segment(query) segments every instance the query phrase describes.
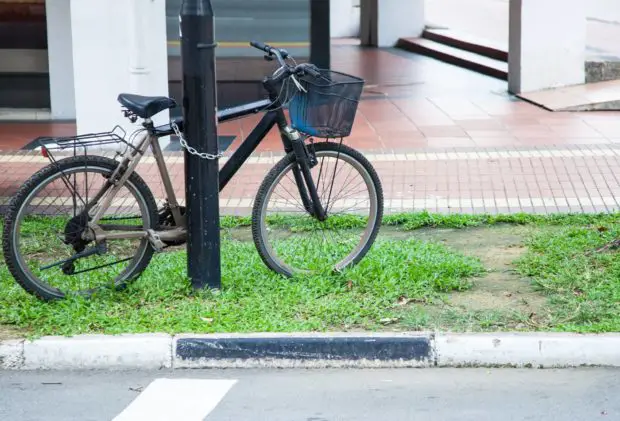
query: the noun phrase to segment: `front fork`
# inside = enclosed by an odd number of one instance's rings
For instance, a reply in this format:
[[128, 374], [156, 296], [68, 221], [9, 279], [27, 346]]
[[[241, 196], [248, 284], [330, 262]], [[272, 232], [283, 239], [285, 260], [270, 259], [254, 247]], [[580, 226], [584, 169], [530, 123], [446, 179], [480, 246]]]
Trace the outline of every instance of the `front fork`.
[[311, 174], [310, 169], [317, 164], [315, 155], [310, 153], [307, 149], [303, 138], [299, 132], [289, 126], [285, 126], [282, 130], [283, 134], [288, 140], [295, 155], [295, 161], [296, 165], [293, 168], [294, 177], [299, 190], [304, 207], [312, 216], [316, 217], [319, 221], [323, 221], [327, 219], [327, 210], [323, 208], [318, 194], [317, 189]]
[[316, 165], [316, 156], [308, 152], [301, 133], [289, 126], [282, 108], [282, 104], [279, 97], [279, 92], [276, 88], [271, 79], [267, 78], [263, 80], [263, 84], [268, 93], [271, 100], [275, 107], [277, 125], [279, 129], [281, 137], [286, 153], [294, 152], [295, 156], [295, 164], [292, 169], [293, 173], [305, 210], [320, 221], [327, 220], [327, 209], [324, 209], [318, 196], [317, 189], [309, 170]]

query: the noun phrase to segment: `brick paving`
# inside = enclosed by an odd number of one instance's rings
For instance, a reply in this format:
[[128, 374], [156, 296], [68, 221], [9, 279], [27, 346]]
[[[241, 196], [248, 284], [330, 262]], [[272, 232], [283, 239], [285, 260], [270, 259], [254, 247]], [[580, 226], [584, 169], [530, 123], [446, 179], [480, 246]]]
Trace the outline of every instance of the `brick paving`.
[[[333, 68], [365, 77], [367, 83], [352, 135], [345, 141], [365, 153], [379, 172], [385, 191], [387, 213], [425, 209], [433, 212], [500, 213], [524, 212], [541, 213], [572, 212], [607, 212], [620, 210], [620, 112], [553, 113], [506, 95], [506, 83], [424, 57], [388, 49], [369, 49], [339, 45], [332, 49]], [[63, 135], [75, 130], [70, 124], [0, 124], [0, 202], [4, 204], [26, 178], [48, 161], [35, 152], [17, 150], [36, 136], [50, 133]], [[260, 183], [267, 172], [281, 155], [281, 146], [275, 129], [221, 194], [222, 213], [247, 214]], [[227, 154], [234, 150], [255, 124], [258, 117], [249, 117], [220, 125], [219, 134], [236, 136]], [[170, 153], [167, 158], [175, 187], [181, 197], [185, 196], [182, 153]], [[152, 158], [147, 157], [137, 170], [152, 187], [156, 197], [161, 198], [163, 190]]]
[[[386, 201], [385, 206], [388, 213], [425, 210], [443, 213], [508, 213], [607, 212], [620, 211], [620, 145], [580, 145], [565, 147], [541, 148], [483, 148], [421, 149], [408, 152], [368, 153], [367, 156], [377, 170], [384, 186]], [[267, 172], [280, 157], [265, 151], [256, 155], [243, 167], [221, 194], [222, 214], [248, 214], [259, 185]], [[46, 164], [45, 159], [32, 153], [0, 156], [0, 168], [6, 172], [0, 183], [0, 200], [4, 205], [9, 197], [33, 171]], [[163, 199], [163, 189], [154, 162], [147, 157], [137, 170], [147, 181], [158, 199]], [[184, 180], [182, 155], [168, 156], [168, 164], [178, 197], [184, 198]]]

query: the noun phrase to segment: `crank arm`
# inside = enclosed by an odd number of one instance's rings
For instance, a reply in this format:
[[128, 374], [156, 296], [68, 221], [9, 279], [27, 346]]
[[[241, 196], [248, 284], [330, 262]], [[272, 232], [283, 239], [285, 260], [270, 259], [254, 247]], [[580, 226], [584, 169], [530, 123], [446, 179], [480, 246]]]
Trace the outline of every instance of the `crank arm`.
[[100, 222], [99, 226], [102, 230], [107, 231], [138, 231], [144, 228], [142, 227], [144, 226], [132, 225], [127, 225], [101, 224]]
[[107, 250], [105, 243], [100, 243], [100, 244], [76, 254], [69, 258], [46, 266], [38, 268], [42, 271], [58, 266], [61, 266], [65, 264], [72, 263], [81, 258], [88, 257], [97, 254], [104, 254]]

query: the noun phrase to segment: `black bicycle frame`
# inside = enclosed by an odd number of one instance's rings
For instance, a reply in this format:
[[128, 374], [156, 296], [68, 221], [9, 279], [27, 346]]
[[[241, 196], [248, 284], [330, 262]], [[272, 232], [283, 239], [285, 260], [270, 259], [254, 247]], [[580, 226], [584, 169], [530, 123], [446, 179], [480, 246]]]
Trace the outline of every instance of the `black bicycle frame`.
[[[279, 118], [285, 118], [282, 109], [266, 111], [263, 117], [256, 126], [220, 170], [219, 178], [221, 191], [244, 163], [277, 122]], [[262, 100], [222, 110], [217, 113], [218, 122], [221, 123], [265, 111], [272, 105], [272, 101], [266, 100]], [[175, 134], [171, 124], [167, 124], [154, 129], [154, 135], [158, 137], [162, 137]], [[183, 133], [183, 117], [174, 120], [173, 122]], [[291, 150], [290, 141], [286, 138], [285, 148], [288, 153]]]
[[[278, 103], [270, 100], [263, 100], [221, 110], [217, 114], [218, 122], [224, 122], [258, 113], [265, 112], [260, 121], [222, 167], [219, 174], [219, 190], [223, 189], [246, 161], [274, 126], [284, 127], [287, 123], [283, 110]], [[307, 164], [301, 163], [293, 168], [293, 174], [301, 196], [302, 202], [307, 211], [314, 215], [318, 215], [322, 220], [325, 215], [322, 207]], [[280, 136], [286, 153], [290, 153], [295, 149], [296, 155], [300, 155], [303, 151], [298, 151], [299, 147], [303, 148], [303, 141], [299, 141], [300, 145], [293, 145], [290, 139], [284, 134], [280, 132]], [[154, 134], [159, 137], [175, 134], [170, 124], [155, 129]], [[183, 118], [179, 118], [174, 121], [182, 133], [183, 129]]]
[[[270, 130], [275, 126], [280, 118], [285, 118], [282, 109], [276, 110], [270, 110], [265, 113], [259, 122], [244, 140], [238, 148], [230, 157], [220, 170], [219, 181], [221, 191], [267, 135]], [[271, 106], [271, 101], [265, 100], [251, 103], [223, 110], [218, 113], [218, 122], [224, 122], [228, 121], [260, 112]], [[286, 137], [282, 137], [285, 142], [285, 148], [289, 152], [290, 146], [287, 148], [287, 143], [290, 145], [290, 141]]]

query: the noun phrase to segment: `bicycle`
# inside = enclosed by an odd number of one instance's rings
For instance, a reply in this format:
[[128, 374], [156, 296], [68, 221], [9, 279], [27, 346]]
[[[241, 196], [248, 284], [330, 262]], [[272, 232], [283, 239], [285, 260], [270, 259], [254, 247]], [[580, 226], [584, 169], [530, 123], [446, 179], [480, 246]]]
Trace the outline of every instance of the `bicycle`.
[[[5, 219], [3, 238], [4, 257], [11, 274], [26, 291], [43, 300], [61, 299], [71, 294], [89, 296], [106, 285], [118, 290], [137, 278], [147, 267], [154, 253], [186, 242], [185, 208], [178, 203], [158, 139], [176, 134], [185, 150], [204, 159], [217, 159], [224, 155], [209, 155], [189, 147], [183, 136], [183, 118], [172, 119], [169, 125], [155, 126], [151, 117], [178, 104], [171, 98], [121, 94], [117, 97], [125, 116], [134, 123], [141, 118], [141, 127], [129, 139], [119, 126], [108, 132], [41, 140], [41, 152], [51, 162], [29, 178], [11, 200]], [[256, 195], [251, 214], [252, 239], [263, 262], [270, 269], [287, 277], [331, 271], [341, 271], [358, 263], [367, 253], [376, 239], [383, 215], [383, 191], [378, 175], [368, 160], [359, 152], [344, 144], [342, 139], [350, 135], [364, 81], [354, 76], [319, 68], [309, 63], [297, 64], [287, 51], [252, 41], [251, 46], [263, 51], [267, 60], [277, 60], [280, 66], [262, 82], [269, 98], [219, 111], [218, 121], [223, 122], [257, 113], [265, 113], [257, 125], [220, 169], [220, 192], [274, 126], [278, 127], [286, 155], [267, 173]], [[162, 206], [158, 207], [154, 195], [142, 177], [135, 170], [149, 147], [160, 174], [165, 194]], [[89, 153], [87, 148], [108, 145], [123, 146], [114, 159]], [[53, 155], [72, 150], [73, 154], [59, 160]], [[104, 285], [86, 287], [81, 283], [97, 281]], [[102, 183], [98, 188], [89, 186], [89, 179]], [[275, 202], [273, 215], [268, 214], [272, 198]], [[367, 202], [367, 213], [357, 205]], [[69, 213], [64, 219], [56, 214], [61, 211]], [[333, 249], [328, 248], [328, 240], [336, 241]], [[85, 186], [78, 189], [78, 179], [85, 181]], [[283, 109], [288, 106], [290, 125]], [[67, 189], [69, 193], [57, 193], [60, 188]], [[315, 138], [325, 138], [325, 142], [315, 142]], [[138, 143], [133, 140], [143, 133]]]

